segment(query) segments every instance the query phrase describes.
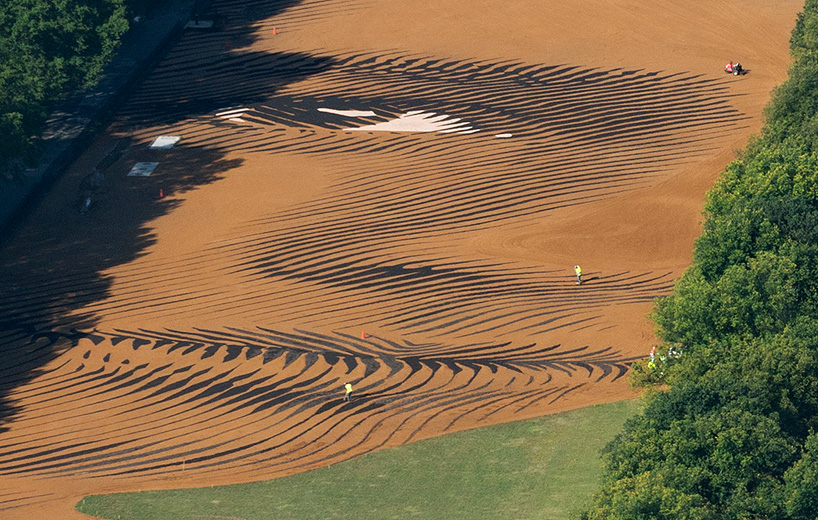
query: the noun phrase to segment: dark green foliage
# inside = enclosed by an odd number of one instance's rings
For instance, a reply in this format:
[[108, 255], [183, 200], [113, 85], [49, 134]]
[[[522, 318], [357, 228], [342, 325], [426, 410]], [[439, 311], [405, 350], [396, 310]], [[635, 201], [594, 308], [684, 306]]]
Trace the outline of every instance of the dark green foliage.
[[670, 386], [665, 392], [652, 392], [643, 414], [630, 420], [621, 434], [606, 448], [606, 482], [583, 517], [589, 520], [637, 518], [768, 519], [818, 519], [818, 378], [818, 109], [818, 0], [808, 0], [790, 40], [795, 61], [787, 81], [776, 90], [767, 110], [764, 130], [726, 170], [708, 196], [703, 234], [696, 243], [693, 266], [686, 272], [671, 295], [658, 301], [653, 316], [665, 345], [658, 350], [665, 353], [671, 346], [683, 355], [651, 372], [643, 361], [634, 370], [635, 384], [663, 383]]
[[658, 518], [690, 518], [656, 512], [680, 510], [692, 503], [702, 519], [713, 513], [719, 513], [714, 518], [787, 518], [787, 510], [797, 507], [806, 510], [818, 493], [810, 477], [818, 468], [812, 458], [808, 440], [818, 418], [818, 322], [801, 318], [776, 336], [721, 344], [711, 344], [698, 355], [680, 364], [671, 379], [674, 384], [667, 392], [655, 394], [644, 413], [628, 421], [622, 433], [606, 449], [606, 484], [587, 518], [629, 518], [606, 510], [616, 503], [619, 511], [630, 511], [622, 504], [639, 504]]
[[684, 351], [703, 346], [728, 334], [749, 337], [776, 333], [782, 330], [800, 310], [802, 289], [808, 287], [804, 280], [808, 275], [804, 271], [814, 271], [814, 265], [798, 265], [789, 256], [762, 251], [742, 263], [737, 263], [727, 268], [717, 280], [710, 283], [698, 267], [690, 268], [678, 283], [672, 295], [657, 302], [654, 318], [660, 329], [660, 336], [667, 341], [682, 345]]
[[794, 196], [762, 200], [761, 205], [762, 213], [768, 218], [772, 225], [779, 229], [781, 234], [793, 241], [808, 244], [818, 244], [818, 200], [804, 195], [792, 195]]
[[122, 0], [0, 0], [0, 131], [4, 137], [0, 142], [0, 168], [12, 157], [32, 158], [30, 136], [38, 134], [50, 107], [59, 96], [68, 91], [86, 87], [97, 81], [103, 67], [112, 57], [121, 36], [128, 29]]
[[595, 507], [581, 515], [581, 520], [715, 520], [719, 518], [700, 496], [687, 494], [668, 485], [661, 474], [646, 472], [634, 477], [622, 478], [614, 482], [596, 497]]
[[818, 435], [814, 434], [807, 439], [803, 457], [785, 474], [786, 488], [786, 500], [785, 505], [787, 514], [794, 520], [813, 520], [818, 517]]
[[815, 15], [818, 11], [818, 1], [814, 0], [806, 0], [804, 8], [802, 12], [798, 14], [795, 27], [791, 36], [790, 43], [791, 52], [795, 58], [801, 58], [818, 48], [818, 19]]

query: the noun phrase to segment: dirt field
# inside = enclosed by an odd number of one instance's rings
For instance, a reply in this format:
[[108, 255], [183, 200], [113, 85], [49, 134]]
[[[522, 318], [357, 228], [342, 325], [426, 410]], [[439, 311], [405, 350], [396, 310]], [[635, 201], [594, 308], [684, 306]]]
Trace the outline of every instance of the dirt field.
[[[82, 495], [101, 492], [210, 485], [266, 479], [322, 466], [381, 448], [454, 431], [632, 397], [625, 377], [630, 361], [645, 356], [655, 340], [647, 317], [653, 298], [667, 294], [690, 260], [705, 191], [751, 135], [759, 130], [770, 90], [786, 78], [789, 36], [802, 3], [794, 0], [591, 0], [568, 4], [554, 0], [401, 0], [215, 1], [218, 32], [187, 31], [29, 220], [0, 252], [0, 515], [4, 518], [80, 518], [71, 508]], [[136, 161], [159, 163], [150, 177], [126, 176]], [[102, 187], [83, 191], [82, 180], [96, 168], [106, 176]], [[182, 138], [170, 151], [147, 148], [160, 135]], [[740, 78], [721, 71], [729, 59], [741, 61], [750, 72]], [[92, 190], [90, 209], [80, 215], [80, 199]], [[345, 382], [355, 385], [351, 403], [342, 401]], [[584, 283], [577, 286], [572, 265], [582, 265]]]

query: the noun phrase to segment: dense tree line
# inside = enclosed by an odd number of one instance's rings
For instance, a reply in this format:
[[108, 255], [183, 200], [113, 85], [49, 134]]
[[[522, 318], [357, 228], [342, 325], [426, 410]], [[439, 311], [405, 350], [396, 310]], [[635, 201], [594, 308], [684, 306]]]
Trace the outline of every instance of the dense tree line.
[[124, 0], [0, 0], [0, 136], [0, 169], [8, 175], [9, 168], [20, 160], [30, 162], [37, 156], [32, 137], [41, 133], [43, 123], [55, 101], [67, 92], [88, 87], [97, 81], [104, 66], [112, 58], [122, 36], [128, 27], [127, 10]]
[[634, 366], [634, 381], [659, 383], [665, 389], [649, 394], [644, 412], [631, 420], [605, 451], [605, 480], [591, 507], [580, 516], [585, 520], [637, 520], [818, 519], [818, 0], [807, 0], [791, 37], [792, 67], [787, 81], [776, 90], [767, 109], [764, 129], [723, 173], [706, 200], [704, 232], [695, 245], [694, 260], [671, 295], [658, 301], [653, 316], [663, 343], [655, 361]]

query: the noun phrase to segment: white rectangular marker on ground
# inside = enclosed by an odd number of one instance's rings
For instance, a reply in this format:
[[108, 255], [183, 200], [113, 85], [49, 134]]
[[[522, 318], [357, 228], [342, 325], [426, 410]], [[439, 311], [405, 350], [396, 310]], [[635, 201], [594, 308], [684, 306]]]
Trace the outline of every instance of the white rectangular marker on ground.
[[157, 162], [137, 162], [126, 176], [145, 177], [150, 176], [153, 171], [155, 170], [159, 163]]
[[157, 136], [149, 147], [149, 149], [161, 149], [159, 150], [171, 149], [181, 138], [178, 136]]

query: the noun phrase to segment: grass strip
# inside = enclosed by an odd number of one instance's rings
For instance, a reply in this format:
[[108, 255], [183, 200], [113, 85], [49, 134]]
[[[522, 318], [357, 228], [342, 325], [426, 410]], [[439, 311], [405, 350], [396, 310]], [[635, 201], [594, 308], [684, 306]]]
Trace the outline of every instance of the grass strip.
[[589, 502], [600, 483], [601, 467], [599, 452], [620, 430], [625, 420], [638, 411], [639, 401], [633, 400], [589, 407], [573, 411], [451, 434], [373, 453], [341, 463], [288, 477], [257, 483], [206, 488], [88, 496], [76, 506], [80, 512], [112, 520], [181, 520], [222, 519], [245, 520], [370, 519], [545, 519], [554, 520], [567, 519]]

